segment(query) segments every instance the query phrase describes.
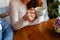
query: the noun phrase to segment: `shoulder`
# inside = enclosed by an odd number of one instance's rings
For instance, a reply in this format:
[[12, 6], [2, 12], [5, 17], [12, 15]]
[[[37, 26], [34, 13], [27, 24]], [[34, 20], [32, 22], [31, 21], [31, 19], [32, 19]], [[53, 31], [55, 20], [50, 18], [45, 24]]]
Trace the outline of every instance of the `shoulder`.
[[9, 8], [12, 9], [16, 8], [17, 5], [18, 7], [17, 2], [16, 0], [11, 0], [9, 4]]
[[20, 7], [18, 6], [22, 5], [20, 1], [19, 3], [19, 0], [11, 0], [9, 4], [10, 7]]
[[17, 5], [18, 1], [16, 0], [11, 0], [9, 4], [10, 5], [15, 5], [13, 6]]

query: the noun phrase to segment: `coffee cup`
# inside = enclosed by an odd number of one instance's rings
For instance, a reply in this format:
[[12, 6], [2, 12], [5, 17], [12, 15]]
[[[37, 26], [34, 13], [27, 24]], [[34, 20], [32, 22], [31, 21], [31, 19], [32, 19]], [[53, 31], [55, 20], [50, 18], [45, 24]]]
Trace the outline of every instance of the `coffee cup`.
[[46, 9], [43, 7], [36, 7], [35, 9], [37, 16], [41, 16], [45, 14]]

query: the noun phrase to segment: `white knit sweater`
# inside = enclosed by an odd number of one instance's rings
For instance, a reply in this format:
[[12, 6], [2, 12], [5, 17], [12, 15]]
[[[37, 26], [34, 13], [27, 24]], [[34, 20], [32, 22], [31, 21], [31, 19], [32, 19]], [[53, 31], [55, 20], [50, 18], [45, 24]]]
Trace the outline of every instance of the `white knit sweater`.
[[[24, 21], [22, 18], [26, 13], [27, 9], [26, 9], [25, 5], [22, 4], [21, 2], [19, 3], [15, 1], [13, 1], [11, 2], [13, 6], [14, 5], [14, 7], [12, 7], [14, 11], [15, 11], [10, 14], [10, 18], [14, 18], [11, 21], [12, 24], [14, 24], [17, 23], [17, 25], [13, 27], [15, 30], [20, 29], [28, 25], [35, 25], [35, 24], [39, 24], [40, 22], [46, 21], [49, 19], [47, 14], [47, 5], [45, 9], [45, 11], [43, 11], [44, 12], [42, 16], [38, 16], [38, 15], [37, 16], [39, 17], [32, 22], [29, 22], [29, 21]], [[20, 23], [17, 23], [18, 21], [20, 21]], [[19, 19], [21, 19], [19, 20]], [[13, 22], [13, 21], [15, 21]], [[38, 13], [37, 13], [38, 14]], [[40, 15], [40, 14], [39, 14]]]

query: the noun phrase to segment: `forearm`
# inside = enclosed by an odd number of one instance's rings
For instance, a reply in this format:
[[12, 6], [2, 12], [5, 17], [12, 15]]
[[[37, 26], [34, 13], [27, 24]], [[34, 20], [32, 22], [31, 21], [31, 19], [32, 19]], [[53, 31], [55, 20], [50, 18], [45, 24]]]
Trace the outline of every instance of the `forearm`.
[[24, 24], [24, 20], [22, 19], [19, 20], [19, 21], [14, 24], [12, 24], [14, 30], [16, 30], [20, 29], [24, 27], [23, 22]]

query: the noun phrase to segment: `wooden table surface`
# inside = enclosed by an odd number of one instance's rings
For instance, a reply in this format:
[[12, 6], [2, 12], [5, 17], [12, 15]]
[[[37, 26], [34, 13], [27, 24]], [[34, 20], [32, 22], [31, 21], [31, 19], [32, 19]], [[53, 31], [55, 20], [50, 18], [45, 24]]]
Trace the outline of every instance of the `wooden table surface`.
[[54, 19], [50, 19], [50, 20], [42, 22], [42, 23], [35, 25], [31, 26], [27, 26], [19, 30], [15, 31], [14, 32], [14, 38], [12, 39], [17, 40], [60, 40], [60, 34], [58, 34], [53, 30], [54, 26], [53, 25], [55, 20]]

